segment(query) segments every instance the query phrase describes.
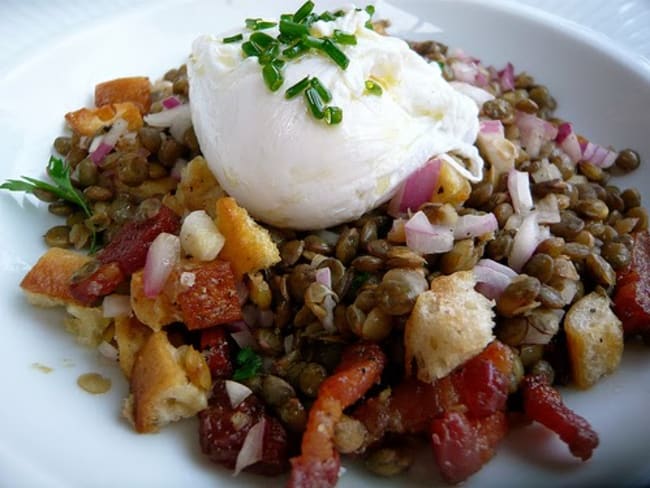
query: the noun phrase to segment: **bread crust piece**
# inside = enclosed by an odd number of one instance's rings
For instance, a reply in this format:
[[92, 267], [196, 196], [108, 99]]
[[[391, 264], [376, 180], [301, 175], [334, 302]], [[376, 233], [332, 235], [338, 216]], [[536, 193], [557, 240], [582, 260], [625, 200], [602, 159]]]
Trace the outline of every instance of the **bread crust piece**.
[[124, 77], [102, 82], [95, 86], [95, 106], [99, 107], [104, 105], [127, 102], [131, 102], [135, 104], [143, 115], [148, 113], [151, 105], [151, 85], [148, 77]]
[[70, 291], [70, 284], [73, 274], [92, 259], [87, 256], [70, 250], [59, 248], [50, 248], [37, 262], [22, 280], [20, 286], [26, 294], [29, 302], [35, 306], [44, 307], [49, 307], [73, 305], [84, 305], [73, 297]]
[[123, 316], [115, 318], [115, 338], [119, 354], [119, 363], [120, 367], [127, 379], [131, 378], [133, 368], [137, 355], [139, 351], [152, 333], [152, 329], [142, 323], [134, 316]]
[[437, 277], [431, 283], [431, 289], [420, 295], [407, 322], [404, 335], [406, 372], [410, 375], [413, 371], [413, 362], [416, 362], [417, 376], [421, 381], [429, 383], [445, 376], [456, 368], [482, 351], [494, 338], [492, 331], [494, 324], [493, 302], [474, 290], [475, 279], [472, 271], [460, 271], [448, 276]]
[[592, 386], [603, 376], [614, 372], [620, 363], [624, 346], [624, 336], [621, 322], [611, 310], [609, 297], [593, 292], [579, 300], [570, 308], [565, 317], [564, 324], [573, 380], [579, 388], [588, 388]]
[[131, 377], [131, 393], [124, 403], [123, 413], [133, 424], [136, 430], [141, 433], [155, 432], [170, 422], [195, 415], [201, 410], [207, 407], [207, 395], [211, 382], [209, 370], [202, 355], [190, 346], [185, 345], [175, 349], [168, 340], [165, 331], [159, 331], [150, 335], [136, 356]]

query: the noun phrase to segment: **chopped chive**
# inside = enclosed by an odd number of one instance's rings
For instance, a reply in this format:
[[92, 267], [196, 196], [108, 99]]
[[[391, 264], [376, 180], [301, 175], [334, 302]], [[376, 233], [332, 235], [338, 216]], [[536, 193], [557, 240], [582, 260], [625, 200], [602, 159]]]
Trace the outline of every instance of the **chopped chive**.
[[281, 72], [274, 64], [270, 63], [265, 65], [262, 70], [263, 79], [268, 88], [272, 91], [277, 91], [280, 87], [284, 81]]
[[333, 13], [329, 12], [330, 11], [325, 11], [318, 16], [318, 20], [322, 20], [327, 22], [334, 21], [336, 18]]
[[345, 70], [349, 64], [349, 58], [329, 39], [323, 40], [322, 50], [340, 67]]
[[254, 31], [268, 29], [274, 27], [278, 23], [270, 21], [265, 21], [260, 18], [245, 18], [245, 24], [247, 28]]
[[248, 58], [248, 56], [258, 56], [261, 54], [259, 50], [254, 44], [249, 41], [242, 43], [242, 50]]
[[293, 21], [294, 19], [294, 15], [292, 14], [283, 14], [280, 16], [280, 20], [283, 21]]
[[233, 43], [244, 40], [243, 39], [243, 35], [241, 33], [228, 37], [223, 38], [222, 41], [225, 44], [229, 43]]
[[278, 57], [280, 53], [280, 48], [278, 43], [272, 44], [261, 53], [258, 58], [259, 64], [264, 65], [274, 61]]
[[325, 115], [324, 110], [323, 102], [319, 94], [316, 89], [312, 87], [308, 87], [305, 91], [305, 97], [310, 110], [313, 116], [317, 119], [323, 119]]
[[318, 78], [315, 77], [311, 79], [311, 85], [318, 93], [323, 101], [326, 103], [330, 102], [332, 98], [331, 92], [322, 84]]
[[371, 20], [368, 20], [364, 25], [364, 27], [370, 30], [373, 30], [374, 32], [374, 26]]
[[286, 63], [284, 60], [275, 58], [271, 61], [271, 65], [272, 63], [278, 70], [282, 70], [284, 67]]
[[333, 14], [335, 18], [337, 18], [341, 17], [345, 15], [345, 11], [343, 10], [338, 10], [333, 13]]
[[365, 11], [372, 17], [374, 15], [375, 11], [375, 6], [373, 5], [368, 5], [365, 7]]
[[343, 113], [342, 109], [336, 106], [329, 106], [325, 108], [324, 115], [325, 122], [329, 125], [335, 125], [341, 123], [343, 117]]
[[346, 45], [357, 45], [357, 37], [353, 34], [346, 33], [340, 30], [335, 29], [333, 35], [333, 40], [339, 44]]
[[308, 35], [308, 28], [306, 25], [298, 23], [293, 21], [285, 20], [281, 20], [279, 25], [279, 29], [281, 33], [294, 38], [303, 36]]
[[295, 39], [294, 37], [288, 36], [284, 34], [280, 33], [276, 38], [278, 42], [285, 44], [291, 44]]
[[293, 59], [299, 56], [308, 50], [310, 48], [301, 41], [298, 42], [282, 51], [282, 54], [289, 59]]
[[377, 83], [372, 80], [366, 80], [365, 83], [365, 93], [368, 94], [378, 96], [382, 95], [383, 91], [382, 87]]
[[308, 48], [323, 49], [325, 41], [322, 39], [308, 35], [304, 37], [303, 36], [302, 43]]
[[277, 44], [277, 40], [265, 33], [261, 32], [255, 32], [249, 37], [249, 41], [253, 43], [257, 47], [259, 51], [263, 51], [268, 48], [272, 44]]
[[310, 77], [306, 76], [295, 84], [288, 88], [285, 92], [285, 99], [291, 99], [295, 97], [301, 93], [309, 86], [310, 82]]
[[307, 0], [293, 15], [293, 21], [298, 23], [305, 19], [312, 11], [315, 5], [311, 0]]

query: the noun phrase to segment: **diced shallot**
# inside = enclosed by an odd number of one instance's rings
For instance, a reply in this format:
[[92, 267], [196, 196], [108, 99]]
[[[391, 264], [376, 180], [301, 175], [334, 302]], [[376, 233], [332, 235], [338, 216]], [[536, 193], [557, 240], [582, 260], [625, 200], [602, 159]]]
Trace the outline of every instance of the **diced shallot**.
[[515, 278], [518, 274], [511, 268], [498, 262], [488, 258], [484, 258], [478, 261], [477, 265], [480, 266], [492, 269], [511, 278]]
[[530, 212], [523, 220], [514, 238], [512, 248], [508, 257], [508, 265], [517, 272], [521, 271], [523, 267], [531, 257], [539, 244], [545, 237], [541, 230], [537, 220], [538, 216], [536, 212]]
[[149, 298], [155, 298], [161, 291], [168, 277], [176, 263], [180, 260], [180, 240], [178, 236], [163, 232], [156, 237], [149, 248], [147, 253], [143, 276], [144, 295]]
[[117, 348], [111, 344], [105, 341], [102, 341], [97, 348], [100, 354], [104, 357], [112, 361], [117, 361], [119, 358], [119, 352]]
[[128, 124], [123, 118], [119, 118], [113, 122], [113, 124], [107, 133], [103, 135], [99, 143], [94, 150], [90, 152], [89, 156], [95, 165], [100, 165], [104, 159], [111, 151], [121, 136], [127, 132], [128, 128]]
[[432, 225], [426, 216], [422, 211], [418, 211], [413, 217], [407, 221], [405, 225], [406, 243], [409, 248], [414, 251], [421, 254], [430, 254], [447, 252], [453, 248], [454, 240], [454, 233], [452, 228], [444, 226]]
[[414, 172], [402, 183], [397, 192], [389, 204], [388, 211], [389, 215], [396, 217], [403, 215], [409, 210], [415, 210], [430, 199], [438, 183], [442, 161], [436, 157], [428, 161], [424, 166]]
[[239, 321], [231, 323], [228, 327], [231, 336], [235, 341], [240, 348], [250, 347], [254, 349], [258, 346], [257, 342], [251, 332], [247, 324], [243, 321]]
[[574, 164], [580, 161], [582, 157], [582, 153], [578, 139], [576, 134], [573, 130], [572, 125], [566, 122], [559, 125], [556, 141], [560, 147], [569, 157]]
[[602, 168], [607, 168], [613, 165], [617, 157], [617, 153], [597, 144], [591, 142], [587, 142], [582, 152], [582, 160], [590, 163]]
[[263, 416], [261, 420], [251, 427], [246, 436], [242, 447], [237, 456], [235, 469], [233, 475], [236, 476], [245, 468], [254, 464], [263, 459], [263, 445], [264, 435], [266, 428], [266, 420]]
[[502, 71], [498, 71], [499, 82], [502, 92], [513, 90], [515, 87], [514, 67], [509, 61], [506, 66]]
[[166, 128], [168, 127], [172, 136], [178, 141], [182, 142], [186, 130], [190, 128], [192, 124], [190, 108], [189, 104], [182, 104], [170, 109], [144, 116], [145, 122], [153, 127]]
[[231, 407], [235, 409], [249, 396], [253, 393], [251, 389], [245, 385], [235, 381], [229, 380], [225, 380], [225, 389], [230, 401]]
[[479, 262], [474, 268], [473, 272], [477, 283], [476, 289], [485, 296], [490, 299], [497, 299], [512, 281], [513, 277], [497, 270], [490, 266], [483, 265]]
[[498, 230], [498, 221], [493, 213], [487, 213], [483, 215], [472, 215], [470, 214], [459, 217], [454, 229], [454, 239], [463, 239], [480, 236]]
[[162, 104], [165, 109], [171, 109], [176, 107], [182, 104], [182, 103], [176, 96], [172, 95], [162, 100]]
[[512, 202], [513, 207], [516, 213], [521, 215], [525, 215], [529, 213], [533, 206], [533, 201], [530, 186], [529, 175], [525, 172], [521, 172], [515, 169], [511, 169], [508, 174], [507, 185]]
[[485, 102], [492, 100], [496, 97], [484, 89], [466, 82], [460, 81], [451, 81], [450, 85], [459, 92], [467, 96], [473, 100], [479, 109], [482, 107]]
[[497, 135], [504, 136], [504, 126], [500, 120], [481, 120], [479, 127], [479, 131], [481, 134], [490, 135], [494, 134]]
[[515, 120], [520, 133], [520, 142], [530, 157], [534, 158], [538, 157], [542, 146], [545, 142], [554, 140], [557, 135], [557, 128], [547, 121], [534, 115], [517, 110]]
[[132, 310], [131, 305], [130, 298], [128, 295], [112, 294], [105, 297], [102, 302], [102, 313], [105, 318], [112, 318], [130, 315]]
[[169, 175], [177, 181], [181, 181], [182, 173], [185, 168], [188, 164], [187, 160], [182, 159], [178, 159], [172, 168]]
[[326, 266], [327, 267], [320, 268], [316, 270], [315, 275], [316, 282], [320, 283], [328, 288], [331, 288], [331, 272], [330, 268]]

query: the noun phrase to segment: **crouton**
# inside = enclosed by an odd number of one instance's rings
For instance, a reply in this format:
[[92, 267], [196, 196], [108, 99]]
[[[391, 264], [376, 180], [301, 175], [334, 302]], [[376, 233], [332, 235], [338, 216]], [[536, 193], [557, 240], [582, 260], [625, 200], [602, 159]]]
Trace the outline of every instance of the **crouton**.
[[279, 262], [281, 258], [277, 246], [273, 241], [268, 231], [251, 219], [246, 210], [238, 205], [234, 199], [229, 197], [217, 199], [216, 208], [216, 219], [218, 228], [225, 238], [225, 244], [218, 257], [231, 263], [236, 279], [241, 279], [245, 273], [252, 272], [267, 268]]
[[406, 372], [410, 375], [413, 370], [413, 361], [416, 365], [417, 376], [420, 380], [429, 383], [445, 376], [468, 360], [481, 352], [494, 338], [492, 331], [494, 324], [493, 302], [474, 290], [475, 279], [472, 271], [460, 271], [448, 276], [437, 277], [431, 283], [431, 289], [419, 295], [413, 310], [406, 324], [404, 335]]
[[180, 232], [180, 239], [183, 250], [188, 254], [201, 261], [210, 261], [215, 259], [222, 248], [224, 244], [225, 239], [222, 234], [218, 231], [212, 218], [204, 210], [196, 210], [185, 216]]
[[488, 175], [487, 178], [492, 184], [496, 186], [501, 175], [510, 171], [515, 165], [515, 160], [518, 155], [518, 151], [515, 145], [501, 134], [493, 134], [479, 133], [477, 139], [477, 145], [483, 158], [489, 163]]
[[173, 270], [168, 278], [165, 286], [161, 292], [154, 298], [148, 298], [144, 292], [143, 271], [138, 271], [132, 275], [130, 286], [131, 306], [136, 317], [141, 322], [155, 331], [159, 331], [164, 326], [176, 322], [182, 321], [182, 314], [179, 306], [177, 302], [177, 289], [174, 283], [178, 281], [179, 277], [177, 272]]
[[78, 342], [89, 347], [97, 347], [104, 339], [104, 333], [113, 321], [103, 316], [103, 309], [100, 307], [89, 307], [70, 304], [66, 306], [67, 315], [64, 319], [64, 324], [67, 331], [75, 335]]
[[65, 118], [70, 127], [77, 133], [84, 136], [93, 136], [104, 127], [112, 125], [117, 119], [121, 118], [127, 122], [129, 130], [136, 130], [143, 126], [143, 122], [142, 117], [137, 105], [131, 102], [126, 102], [100, 106], [94, 109], [82, 108], [76, 111], [65, 114]]
[[564, 324], [573, 380], [579, 388], [589, 388], [603, 376], [614, 372], [620, 363], [623, 350], [623, 331], [621, 322], [611, 310], [609, 297], [593, 292], [579, 299], [570, 309], [565, 316]]
[[225, 193], [212, 173], [203, 157], [199, 156], [190, 161], [186, 167], [181, 171], [181, 178], [176, 192], [175, 197], [180, 206], [187, 211], [201, 210], [205, 210], [210, 216], [214, 218], [216, 214], [216, 204], [217, 200], [225, 195]]
[[151, 103], [151, 85], [148, 77], [124, 77], [100, 83], [95, 86], [95, 106], [100, 107], [106, 105], [127, 102], [132, 102], [137, 106], [141, 114], [149, 113]]
[[69, 250], [58, 248], [51, 248], [40, 258], [23, 279], [20, 284], [30, 303], [40, 307], [50, 307], [70, 305], [82, 305], [82, 303], [75, 299], [70, 292], [70, 284], [73, 274], [92, 259], [88, 256]]
[[460, 205], [468, 199], [471, 193], [471, 183], [463, 176], [451, 165], [447, 162], [443, 162], [440, 169], [440, 173], [438, 181], [438, 188], [433, 193], [431, 201], [435, 203], [449, 203], [455, 206]]
[[130, 394], [123, 404], [123, 415], [131, 421], [137, 431], [141, 433], [155, 432], [168, 423], [196, 415], [201, 410], [207, 407], [207, 396], [211, 383], [210, 372], [203, 356], [192, 347], [186, 345], [176, 348], [171, 345], [165, 332], [154, 332], [146, 341], [137, 355], [133, 367], [130, 385]]
[[115, 319], [115, 338], [117, 345], [119, 361], [120, 367], [127, 379], [130, 379], [137, 354], [152, 333], [152, 329], [143, 324], [135, 317], [122, 316]]

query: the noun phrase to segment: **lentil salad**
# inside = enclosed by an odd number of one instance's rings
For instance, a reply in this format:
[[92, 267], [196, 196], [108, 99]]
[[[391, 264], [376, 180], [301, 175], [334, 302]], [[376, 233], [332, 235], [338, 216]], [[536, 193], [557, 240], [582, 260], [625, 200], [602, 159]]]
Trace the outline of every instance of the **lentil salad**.
[[[508, 181], [484, 182], [473, 187], [468, 201], [461, 207], [443, 202], [428, 203], [421, 209], [431, 222], [492, 211], [500, 225], [494, 239], [471, 238], [457, 240], [452, 250], [437, 257], [423, 256], [404, 245], [404, 233], [382, 207], [351, 225], [313, 234], [270, 229], [283, 261], [274, 268], [247, 278], [249, 296], [242, 309], [261, 356], [276, 358], [272, 373], [245, 378], [249, 388], [273, 410], [286, 427], [304, 428], [306, 406], [338, 362], [341, 345], [361, 339], [375, 343], [399, 335], [417, 297], [438, 274], [450, 274], [475, 267], [481, 258], [503, 261], [510, 253], [514, 239], [512, 229], [505, 229], [508, 219], [515, 214], [512, 199], [506, 192]], [[546, 377], [549, 384], [566, 382], [569, 371], [553, 356], [567, 353], [548, 350], [563, 347], [560, 339], [551, 347], [521, 344], [521, 333], [533, 322], [551, 323], [549, 311], [565, 309], [561, 288], [553, 285], [557, 267], [568, 268], [567, 256], [582, 279], [577, 284], [576, 297], [593, 290], [595, 281], [610, 293], [615, 281], [614, 270], [625, 268], [632, 257], [635, 242], [629, 235], [647, 227], [647, 215], [640, 205], [640, 196], [633, 190], [618, 191], [605, 185], [609, 173], [582, 161], [572, 173], [553, 141], [548, 141], [549, 161], [562, 172], [562, 177], [534, 183], [531, 189], [537, 200], [553, 194], [559, 201], [561, 221], [551, 225], [552, 236], [542, 242], [514, 287], [507, 286], [497, 301], [498, 322], [497, 338], [519, 351], [513, 362], [521, 375]], [[178, 183], [172, 175], [178, 160], [199, 156], [198, 146], [192, 147], [192, 129], [185, 130], [181, 142], [168, 136], [167, 132], [146, 127], [139, 130], [132, 146], [123, 151], [118, 146], [99, 167], [88, 163], [82, 137], [58, 138], [54, 145], [78, 173], [78, 185], [93, 204], [92, 220], [70, 206], [57, 201], [51, 210], [67, 216], [66, 225], [45, 238], [50, 245], [88, 247], [93, 232], [101, 232], [100, 242], [108, 243], [121, 224], [139, 212], [149, 216], [158, 204], [148, 198], [161, 194], [137, 193], [145, 182], [161, 180], [171, 188]], [[507, 132], [514, 124], [515, 111], [534, 114], [543, 120], [551, 117], [553, 102], [529, 76], [515, 76], [515, 88], [499, 95], [495, 104], [486, 102], [484, 110], [503, 122]], [[368, 427], [354, 415], [338, 421], [336, 443], [339, 452], [354, 452], [367, 448], [358, 438], [367, 436]], [[392, 474], [408, 466], [402, 451], [383, 446], [369, 453], [367, 462], [375, 472]], [[459, 58], [446, 55], [444, 46], [430, 44], [413, 47], [449, 67]], [[165, 75], [181, 104], [188, 93], [182, 93], [184, 67]], [[628, 149], [618, 154], [617, 165], [623, 168], [638, 165], [638, 156]], [[540, 170], [535, 163], [546, 157], [517, 160], [517, 170], [532, 174]], [[329, 268], [330, 286], [317, 281], [316, 271]], [[400, 351], [392, 352], [390, 361], [401, 371]], [[197, 338], [181, 328], [178, 334], [190, 343]], [[271, 325], [269, 315], [261, 305], [270, 301], [273, 313]], [[334, 310], [327, 310], [326, 299], [336, 296]], [[396, 378], [384, 378], [384, 387], [402, 376], [393, 371]], [[164, 100], [170, 92], [154, 93], [152, 97]], [[327, 331], [327, 319], [331, 318], [336, 332]], [[299, 349], [299, 359], [286, 357]], [[287, 347], [287, 342], [302, 344], [298, 348]], [[241, 360], [233, 351], [235, 365]], [[289, 362], [284, 372], [281, 360]], [[220, 398], [215, 386], [214, 398]], [[152, 112], [158, 109], [154, 100]]]

